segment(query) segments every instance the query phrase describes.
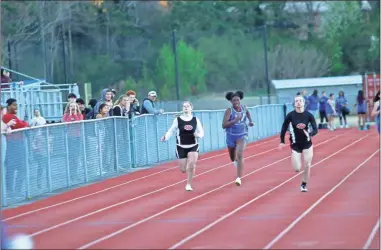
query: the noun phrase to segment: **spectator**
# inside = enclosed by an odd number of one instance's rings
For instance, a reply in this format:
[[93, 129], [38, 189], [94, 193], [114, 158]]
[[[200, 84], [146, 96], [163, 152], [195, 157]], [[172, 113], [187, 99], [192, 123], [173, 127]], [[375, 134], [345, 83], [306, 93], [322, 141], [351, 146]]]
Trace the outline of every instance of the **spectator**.
[[304, 97], [305, 101], [305, 107], [308, 107], [309, 105], [309, 101], [307, 95], [307, 91], [305, 90], [303, 90], [300, 92], [303, 97]]
[[355, 105], [354, 104], [355, 108], [357, 105], [358, 120], [358, 124], [359, 130], [364, 130], [365, 128], [365, 121], [367, 110], [367, 101], [364, 96], [363, 90], [359, 90], [358, 93]]
[[328, 124], [328, 119], [326, 111], [328, 98], [325, 91], [322, 91], [322, 95], [319, 100], [319, 107], [320, 121], [319, 128], [325, 128], [324, 122], [324, 118]]
[[4, 123], [8, 123], [13, 119], [15, 120], [15, 124], [11, 126], [12, 131], [13, 130], [27, 127], [30, 125], [25, 121], [23, 121], [19, 119], [16, 115], [17, 113], [18, 107], [16, 99], [12, 98], [11, 98], [6, 101], [8, 107], [7, 108], [7, 112], [3, 117], [2, 119]]
[[328, 126], [331, 131], [333, 131], [336, 129], [335, 122], [335, 118], [337, 115], [337, 113], [335, 107], [336, 107], [335, 98], [333, 93], [332, 92], [329, 96], [329, 99], [327, 100], [326, 113], [328, 117]]
[[155, 106], [154, 102], [156, 101], [157, 95], [155, 91], [150, 91], [147, 98], [143, 99], [143, 104], [141, 108], [141, 114], [153, 114], [158, 115], [156, 114], [161, 114], [165, 111], [161, 109], [160, 110], [156, 109]]
[[[100, 100], [97, 103], [95, 107], [95, 117], [97, 117], [97, 116], [101, 109], [100, 110], [100, 105], [104, 103], [105, 103], [112, 107], [112, 100], [115, 94], [115, 90], [108, 88], [104, 89], [103, 89]], [[106, 115], [107, 116], [109, 116], [108, 112]]]
[[130, 108], [130, 104], [129, 99], [127, 95], [121, 95], [117, 101], [115, 103], [113, 109], [113, 116], [127, 116], [128, 113]]
[[135, 91], [131, 90], [130, 90], [125, 94], [128, 96], [130, 104], [130, 108], [128, 114], [128, 115], [130, 119], [134, 117], [132, 116], [139, 115], [140, 115], [140, 105], [138, 99], [137, 100]]
[[77, 98], [77, 97], [74, 93], [70, 93], [67, 98], [68, 102], [68, 103], [73, 102], [75, 102]]
[[[339, 94], [339, 95], [336, 100], [336, 109], [337, 113], [339, 116], [340, 124], [340, 128], [349, 128], [346, 117], [350, 112], [348, 108], [347, 109], [348, 102], [344, 95], [344, 91], [340, 91]], [[343, 122], [344, 119], [344, 124]]]
[[318, 95], [318, 91], [319, 90], [315, 89], [312, 95], [308, 96], [308, 104], [307, 109], [315, 118], [317, 117], [318, 105], [319, 98]]
[[11, 80], [9, 72], [5, 71], [7, 70], [1, 69], [1, 86], [2, 90], [4, 88], [8, 88], [11, 86], [8, 84], [3, 84], [5, 83], [9, 83], [13, 80]]
[[86, 114], [86, 119], [95, 119], [96, 117], [96, 115], [97, 111], [96, 113], [95, 108], [97, 104], [97, 100], [95, 99], [91, 99], [88, 104], [91, 108], [89, 112], [89, 113]]
[[2, 119], [6, 112], [5, 105], [2, 105], [1, 108], [1, 138], [2, 136], [1, 144], [1, 148], [2, 154], [1, 163], [3, 167], [5, 164], [5, 159], [6, 155], [7, 145], [6, 135], [11, 133], [11, 126], [15, 125], [15, 123], [16, 123], [14, 119], [10, 120], [8, 123], [4, 123]]
[[35, 109], [34, 112], [34, 116], [31, 121], [31, 127], [38, 126], [42, 126], [46, 124], [47, 123], [44, 117], [42, 117], [39, 110], [37, 109]]
[[81, 112], [77, 103], [75, 102], [69, 102], [66, 107], [64, 115], [62, 119], [64, 122], [79, 121], [83, 120]]
[[[7, 152], [5, 161], [6, 171], [6, 186], [7, 192], [14, 192], [12, 195], [25, 197], [21, 192], [23, 189], [23, 184], [25, 180], [26, 172], [26, 157], [25, 144], [26, 142], [23, 131], [19, 133], [12, 133], [7, 136]], [[15, 130], [23, 128], [28, 127], [28, 123], [19, 119], [16, 115], [18, 108], [16, 99], [11, 98], [7, 100], [7, 113], [2, 117], [2, 121], [7, 124], [12, 120], [14, 120], [14, 124], [10, 126], [12, 130]], [[17, 172], [16, 181], [15, 178], [15, 172]]]
[[86, 120], [87, 115], [91, 110], [92, 109], [86, 108], [84, 100], [82, 98], [78, 98], [77, 100], [76, 98], [76, 102], [78, 105], [80, 110], [83, 117], [83, 120]]
[[109, 105], [106, 103], [101, 103], [99, 107], [98, 114], [96, 115], [96, 119], [108, 117], [109, 111]]

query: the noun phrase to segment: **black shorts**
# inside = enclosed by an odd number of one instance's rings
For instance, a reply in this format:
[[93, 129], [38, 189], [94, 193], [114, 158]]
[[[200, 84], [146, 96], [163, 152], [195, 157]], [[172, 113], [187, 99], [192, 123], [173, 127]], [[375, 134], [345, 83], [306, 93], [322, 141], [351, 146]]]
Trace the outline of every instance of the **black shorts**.
[[291, 149], [298, 153], [302, 153], [302, 151], [308, 149], [312, 146], [312, 142], [307, 142], [303, 143], [297, 143], [291, 144]]
[[176, 156], [178, 159], [182, 159], [187, 158], [189, 152], [199, 152], [199, 146], [198, 144], [190, 148], [183, 148], [177, 145], [176, 146]]
[[358, 114], [363, 114], [363, 115], [367, 113], [365, 112], [358, 112]]

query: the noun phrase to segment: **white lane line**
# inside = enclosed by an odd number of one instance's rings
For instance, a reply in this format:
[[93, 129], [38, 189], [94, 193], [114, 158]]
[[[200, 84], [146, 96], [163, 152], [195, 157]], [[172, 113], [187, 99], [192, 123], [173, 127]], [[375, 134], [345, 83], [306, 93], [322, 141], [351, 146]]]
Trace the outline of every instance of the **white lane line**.
[[[137, 181], [148, 178], [149, 177], [154, 176], [167, 171], [178, 168], [178, 166], [177, 166], [166, 169], [141, 177], [113, 186], [91, 193], [81, 196], [62, 202], [40, 208], [23, 213], [4, 219], [3, 221], [8, 221], [28, 215], [34, 213], [52, 208], [69, 203], [85, 198], [98, 194], [117, 188]], [[259, 146], [278, 140], [278, 138], [267, 141], [246, 147], [249, 148], [253, 148]], [[217, 157], [224, 155], [228, 154], [227, 153], [224, 153], [220, 154], [205, 158], [198, 160], [198, 162], [216, 158]], [[82, 187], [84, 188], [88, 188], [88, 186], [86, 187]]]
[[373, 228], [367, 240], [362, 249], [365, 250], [367, 250], [370, 246], [373, 241], [375, 236], [376, 236], [376, 234], [380, 227], [380, 218], [379, 218], [376, 223], [376, 224]]
[[[206, 226], [180, 241], [176, 243], [168, 249], [174, 249], [180, 246], [194, 238], [204, 232], [208, 230], [217, 224], [228, 218], [244, 208], [248, 206], [256, 201], [261, 198], [279, 188], [286, 184], [304, 172], [304, 170], [302, 171], [278, 185], [253, 199], [237, 208], [221, 217], [215, 221]], [[355, 144], [360, 141], [369, 136], [369, 134], [365, 136], [364, 136], [350, 144], [332, 154], [316, 163], [311, 166], [311, 168], [329, 159]]]
[[374, 153], [367, 158], [353, 170], [347, 175], [337, 184], [330, 190], [326, 193], [311, 206], [306, 210], [296, 219], [285, 229], [278, 235], [269, 243], [263, 248], [265, 249], [269, 249], [294, 227], [296, 226], [299, 221], [300, 221], [307, 215], [317, 206], [327, 197], [331, 194], [340, 186], [351, 176], [357, 171], [375, 155], [378, 153], [379, 149], [377, 149]]
[[[30, 237], [36, 236], [41, 234], [52, 230], [79, 220], [86, 218], [93, 215], [110, 209], [142, 198], [159, 192], [179, 184], [182, 183], [186, 182], [186, 179], [183, 180], [164, 187], [135, 197], [121, 202], [110, 205], [89, 213], [76, 217], [72, 219], [55, 225], [45, 229], [39, 231], [29, 235], [32, 236]], [[194, 178], [208, 173], [227, 166], [232, 164], [232, 162], [229, 162], [229, 163], [216, 167], [201, 173], [194, 176]], [[254, 158], [254, 157], [268, 153], [277, 149], [278, 148], [272, 148], [274, 149], [267, 150], [262, 152], [245, 158], [246, 159]]]
[[[94, 245], [100, 242], [113, 237], [125, 231], [141, 224], [152, 219], [183, 205], [189, 203], [194, 200], [198, 199], [223, 188], [234, 183], [234, 181], [223, 185], [219, 187], [209, 191], [190, 199], [173, 206], [160, 212], [146, 218], [128, 226], [121, 229], [113, 233], [107, 235], [89, 243], [77, 249], [85, 249]], [[291, 157], [289, 156], [286, 157], [281, 159], [262, 167], [250, 172], [242, 177], [242, 179], [257, 172], [261, 170], [269, 167], [287, 159]], [[315, 147], [326, 143], [336, 138], [341, 135], [339, 135], [318, 144]], [[348, 147], [347, 145], [344, 149]], [[339, 152], [343, 150], [343, 149], [339, 151]], [[359, 141], [358, 139], [356, 142]], [[355, 143], [350, 144], [351, 145]]]

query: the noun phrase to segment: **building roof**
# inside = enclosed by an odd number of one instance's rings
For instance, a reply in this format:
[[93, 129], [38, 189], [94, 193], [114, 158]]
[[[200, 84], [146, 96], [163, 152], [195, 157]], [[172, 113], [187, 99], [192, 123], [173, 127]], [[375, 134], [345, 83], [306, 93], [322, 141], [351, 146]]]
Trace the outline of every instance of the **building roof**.
[[275, 89], [301, 88], [315, 87], [330, 86], [354, 85], [362, 84], [362, 76], [360, 75], [355, 75], [351, 76], [343, 76], [333, 77], [311, 78], [298, 79], [276, 80], [272, 80], [272, 85], [273, 85]]

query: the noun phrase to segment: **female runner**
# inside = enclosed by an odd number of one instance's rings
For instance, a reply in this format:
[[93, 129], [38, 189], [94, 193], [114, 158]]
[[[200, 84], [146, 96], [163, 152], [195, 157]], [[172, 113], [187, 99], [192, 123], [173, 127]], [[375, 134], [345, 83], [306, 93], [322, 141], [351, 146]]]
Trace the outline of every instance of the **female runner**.
[[[280, 149], [285, 146], [285, 136], [288, 126], [290, 129], [290, 145], [292, 150], [291, 159], [292, 165], [296, 172], [300, 171], [302, 164], [302, 153], [304, 159], [305, 169], [304, 174], [302, 178], [301, 191], [303, 192], [307, 192], [307, 184], [309, 177], [311, 164], [313, 156], [313, 148], [312, 144], [311, 137], [316, 135], [318, 132], [315, 119], [313, 115], [305, 110], [305, 102], [303, 97], [299, 95], [300, 96], [296, 96], [294, 100], [295, 110], [288, 113], [284, 121], [281, 131], [280, 138], [281, 142], [279, 146]], [[309, 124], [313, 127], [311, 132], [307, 131]]]
[[245, 149], [248, 139], [248, 128], [246, 122], [246, 117], [249, 121], [249, 127], [254, 125], [252, 121], [251, 116], [249, 112], [244, 105], [240, 105], [240, 100], [242, 100], [245, 94], [241, 91], [234, 92], [228, 92], [225, 96], [227, 100], [231, 102], [232, 106], [226, 110], [223, 119], [222, 128], [226, 130], [226, 141], [230, 158], [231, 160], [237, 168], [237, 177], [234, 183], [238, 186], [242, 185], [241, 184], [241, 178], [244, 165], [244, 160], [243, 153]]
[[169, 129], [167, 133], [161, 138], [161, 141], [167, 141], [171, 137], [173, 133], [177, 131], [176, 138], [176, 155], [179, 160], [180, 169], [183, 173], [187, 172], [187, 183], [185, 187], [186, 191], [193, 191], [191, 184], [195, 171], [196, 163], [198, 158], [199, 150], [199, 139], [203, 138], [204, 132], [202, 125], [198, 118], [192, 115], [193, 106], [190, 102], [186, 101], [183, 104], [183, 114], [180, 116], [175, 118], [172, 125]]

